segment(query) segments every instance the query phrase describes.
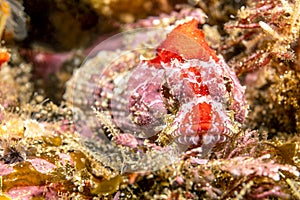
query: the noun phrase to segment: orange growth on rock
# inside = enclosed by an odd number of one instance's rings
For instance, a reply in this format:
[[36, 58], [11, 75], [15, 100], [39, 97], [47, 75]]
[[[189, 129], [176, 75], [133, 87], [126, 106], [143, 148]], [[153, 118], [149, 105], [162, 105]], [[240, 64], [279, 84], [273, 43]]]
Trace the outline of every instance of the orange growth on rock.
[[10, 57], [10, 54], [8, 52], [4, 51], [0, 52], [0, 68], [2, 64], [9, 61]]

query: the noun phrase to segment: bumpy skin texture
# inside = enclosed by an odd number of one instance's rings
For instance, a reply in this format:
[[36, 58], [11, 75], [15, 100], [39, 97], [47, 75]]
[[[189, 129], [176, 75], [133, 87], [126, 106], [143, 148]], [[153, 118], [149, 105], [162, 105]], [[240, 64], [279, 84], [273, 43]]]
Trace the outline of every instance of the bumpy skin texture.
[[[135, 147], [141, 145], [140, 138], [147, 138], [148, 144], [152, 143], [151, 147], [165, 147], [174, 142], [187, 149], [192, 149], [198, 147], [211, 146], [223, 141], [229, 136], [235, 133], [236, 129], [244, 120], [246, 113], [246, 106], [244, 96], [244, 89], [240, 84], [234, 72], [208, 45], [205, 41], [203, 32], [197, 28], [198, 20], [191, 20], [190, 22], [180, 25], [168, 34], [166, 38], [156, 50], [155, 58], [148, 60], [139, 60], [139, 53], [133, 52], [122, 55], [101, 73], [89, 72], [88, 83], [94, 87], [88, 90], [80, 86], [81, 91], [91, 91], [86, 97], [79, 92], [72, 94], [83, 99], [72, 99], [81, 107], [85, 102], [99, 110], [109, 112], [113, 122], [121, 134], [131, 134], [136, 137], [126, 137], [126, 142], [122, 143], [122, 136], [114, 135], [116, 142], [120, 145]], [[75, 90], [79, 88], [75, 83], [83, 84], [75, 80], [73, 84], [69, 83]], [[131, 138], [132, 144], [127, 140]]]
[[[214, 51], [210, 49], [204, 39], [204, 35], [201, 31], [197, 29], [197, 21], [193, 20], [175, 28], [167, 37], [158, 48], [156, 56], [153, 60], [143, 61], [137, 68], [140, 76], [134, 75], [130, 80], [134, 80], [136, 88], [130, 97], [131, 100], [137, 97], [144, 103], [132, 104], [129, 105], [129, 109], [133, 114], [136, 124], [145, 125], [152, 123], [159, 116], [165, 116], [169, 113], [174, 115], [171, 126], [176, 127], [170, 132], [161, 129], [158, 136], [158, 142], [164, 144], [169, 141], [175, 139], [180, 143], [186, 145], [190, 148], [200, 146], [204, 143], [217, 142], [222, 139], [222, 134], [226, 136], [232, 134], [234, 121], [243, 122], [246, 111], [244, 96], [244, 90], [241, 86], [234, 73], [221, 59], [217, 57]], [[154, 70], [157, 69], [155, 74], [145, 79], [146, 75], [152, 73], [144, 73], [150, 69]], [[150, 114], [155, 117], [151, 120]], [[203, 142], [203, 136], [207, 136]], [[132, 91], [133, 87], [127, 91]]]

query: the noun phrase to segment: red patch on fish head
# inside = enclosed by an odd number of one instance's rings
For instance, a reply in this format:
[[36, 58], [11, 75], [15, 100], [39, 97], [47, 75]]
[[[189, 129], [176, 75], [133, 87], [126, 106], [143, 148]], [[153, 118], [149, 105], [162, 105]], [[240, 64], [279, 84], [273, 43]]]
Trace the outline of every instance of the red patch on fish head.
[[206, 85], [202, 83], [201, 74], [199, 67], [191, 67], [187, 69], [183, 69], [181, 74], [181, 78], [184, 79], [188, 80], [189, 85], [193, 91], [195, 95], [203, 96], [208, 95], [209, 95], [209, 91], [207, 85]]
[[181, 57], [184, 59], [198, 59], [204, 61], [209, 61], [211, 56], [215, 61], [219, 60], [214, 50], [209, 47], [204, 38], [204, 33], [198, 29], [198, 21], [194, 19], [193, 20], [178, 26], [170, 33], [168, 35], [165, 41], [160, 45], [158, 49], [162, 49], [165, 51], [158, 51], [158, 56], [163, 58], [162, 54], [167, 52], [171, 52], [176, 55]]
[[184, 118], [182, 122], [183, 125], [179, 128], [182, 133], [191, 134], [195, 134], [200, 135], [204, 134], [211, 128], [212, 118], [212, 107], [210, 104], [203, 102], [204, 103], [199, 103], [193, 106], [190, 112], [187, 113]]

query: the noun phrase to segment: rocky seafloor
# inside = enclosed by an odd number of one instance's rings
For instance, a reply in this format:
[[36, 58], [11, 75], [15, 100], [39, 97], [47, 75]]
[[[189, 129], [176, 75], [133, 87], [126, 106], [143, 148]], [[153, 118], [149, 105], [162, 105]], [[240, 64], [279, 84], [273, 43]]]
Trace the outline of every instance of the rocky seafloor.
[[[300, 0], [283, 0], [267, 1], [263, 0], [231, 1], [226, 0], [180, 1], [157, 0], [153, 1], [101, 0], [60, 1], [14, 0], [0, 1], [0, 29], [2, 39], [0, 57], [0, 199], [266, 199], [300, 199], [300, 75], [299, 58]], [[245, 88], [245, 105], [240, 102], [247, 110], [245, 119], [239, 121], [232, 117], [234, 128], [225, 140], [212, 146], [201, 156], [190, 147], [179, 152], [165, 152], [152, 137], [141, 145], [134, 138], [139, 138], [136, 130], [123, 134], [111, 123], [112, 119], [98, 110], [89, 110], [99, 123], [95, 127], [93, 119], [77, 111], [87, 109], [80, 106], [91, 100], [83, 94], [101, 92], [111, 87], [110, 73], [117, 71], [121, 74], [123, 68], [131, 70], [138, 56], [130, 52], [115, 62], [116, 56], [131, 48], [133, 44], [145, 42], [148, 36], [136, 37], [136, 30], [155, 27], [155, 31], [174, 29], [177, 25], [197, 18], [199, 28], [204, 31], [206, 43], [223, 58]], [[171, 114], [177, 113], [181, 102], [171, 98], [173, 103], [166, 103]], [[148, 46], [138, 51], [139, 55], [154, 57]], [[115, 61], [107, 70], [101, 71], [93, 66], [111, 64], [111, 59]], [[172, 120], [170, 116], [166, 121], [167, 131], [172, 131]], [[90, 77], [90, 82], [97, 85], [84, 85], [85, 76]], [[129, 36], [116, 34], [126, 31], [133, 31]], [[135, 170], [127, 166], [132, 162], [139, 167]], [[140, 154], [144, 155], [142, 160], [133, 160]], [[164, 91], [168, 97], [172, 96], [170, 91]], [[110, 101], [101, 103], [112, 104], [113, 99], [109, 97]], [[231, 101], [227, 101], [225, 106], [230, 107]], [[162, 143], [168, 143], [168, 139], [162, 139]], [[148, 153], [152, 147], [155, 154]], [[235, 113], [230, 110], [226, 114], [230, 115]], [[97, 53], [96, 59], [90, 59]]]

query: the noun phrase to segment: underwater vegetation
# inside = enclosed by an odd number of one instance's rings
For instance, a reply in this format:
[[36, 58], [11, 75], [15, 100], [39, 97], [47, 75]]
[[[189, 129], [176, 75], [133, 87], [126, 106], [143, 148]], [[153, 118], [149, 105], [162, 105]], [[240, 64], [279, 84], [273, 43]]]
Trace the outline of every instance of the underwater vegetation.
[[[133, 5], [129, 9], [126, 1], [95, 1], [91, 0], [73, 1], [39, 1], [31, 0], [18, 1], [2, 0], [0, 4], [0, 29], [2, 41], [0, 56], [0, 199], [300, 199], [300, 125], [299, 26], [300, 0], [278, 0], [274, 1], [256, 0], [241, 1], [211, 0], [179, 2], [159, 0], [129, 2]], [[50, 5], [37, 20], [41, 2]], [[51, 16], [47, 22], [45, 16]], [[94, 42], [88, 40], [97, 37]]]

